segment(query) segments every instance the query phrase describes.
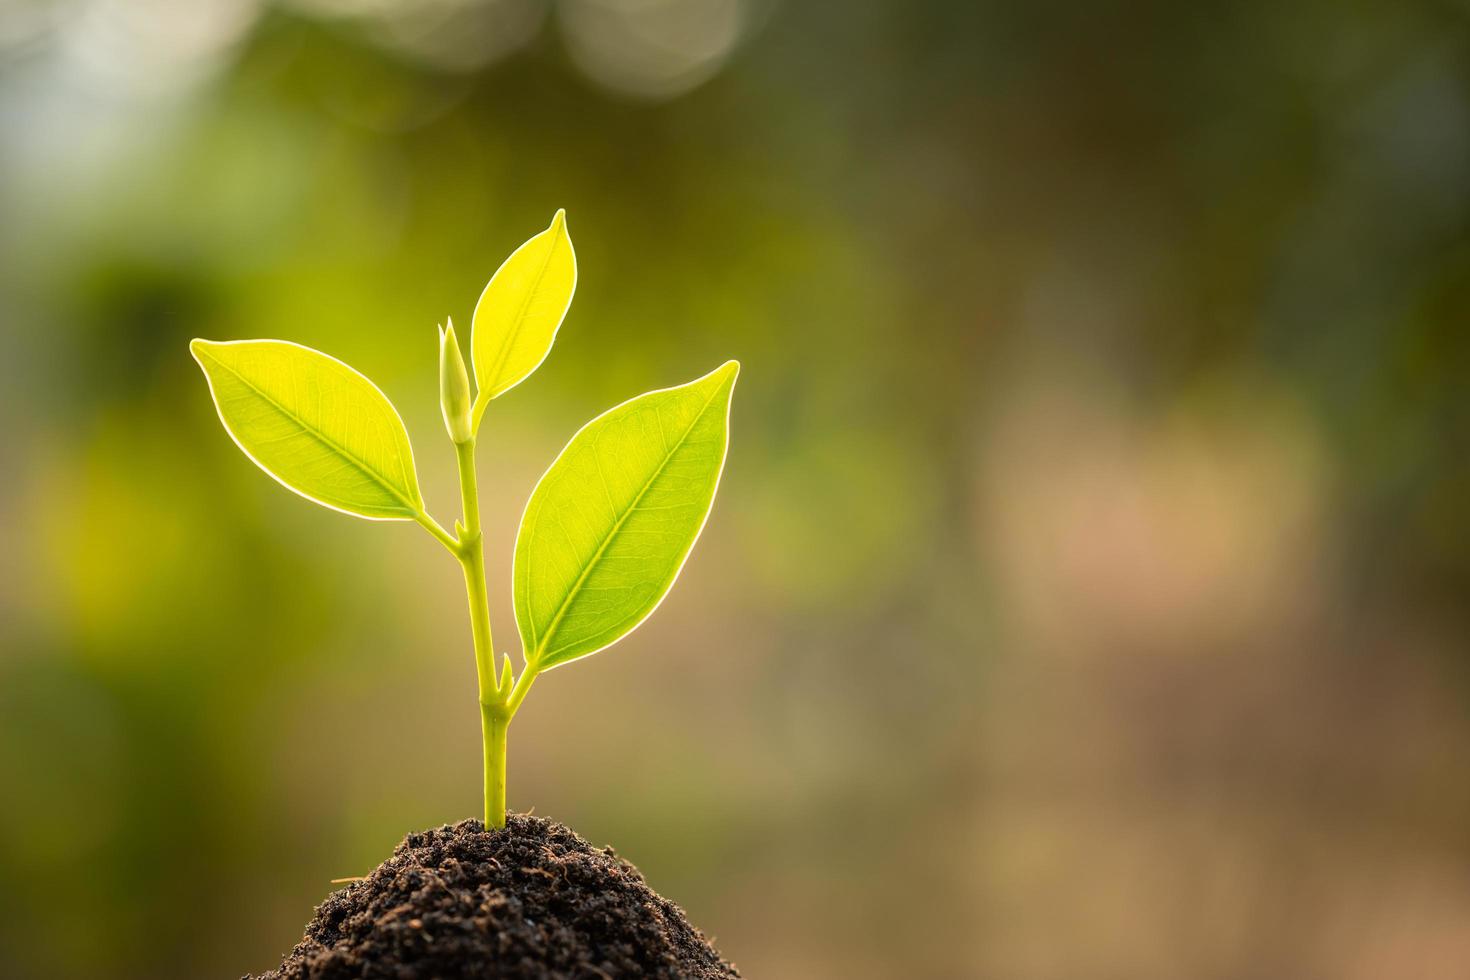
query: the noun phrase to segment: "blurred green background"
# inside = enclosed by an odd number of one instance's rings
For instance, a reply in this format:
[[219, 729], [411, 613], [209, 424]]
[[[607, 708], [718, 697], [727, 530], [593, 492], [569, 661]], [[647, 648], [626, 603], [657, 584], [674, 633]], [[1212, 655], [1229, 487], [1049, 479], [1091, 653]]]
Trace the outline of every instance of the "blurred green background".
[[672, 596], [645, 627], [613, 650], [542, 679], [512, 731], [510, 800], [620, 850], [754, 978], [1462, 978], [1470, 954], [1470, 9], [1460, 2], [786, 2], [746, 0], [4, 0], [0, 29], [0, 972], [5, 978], [222, 978], [273, 967], [337, 877], [366, 873], [407, 832], [479, 813], [480, 744], [460, 572], [417, 526], [365, 524], [309, 505], [259, 473], [223, 435], [187, 340], [284, 337], [330, 351], [375, 379], [406, 416], [431, 510], [447, 522], [457, 505], [452, 455], [437, 414], [435, 322], [461, 322], [502, 258], [565, 206], [580, 259], [580, 287], [555, 351], [535, 377], [496, 404], [480, 441], [494, 616], [501, 644], [514, 644], [508, 578], [514, 530], [530, 487], [578, 425], [614, 402], [741, 358], [730, 464], [709, 527]]

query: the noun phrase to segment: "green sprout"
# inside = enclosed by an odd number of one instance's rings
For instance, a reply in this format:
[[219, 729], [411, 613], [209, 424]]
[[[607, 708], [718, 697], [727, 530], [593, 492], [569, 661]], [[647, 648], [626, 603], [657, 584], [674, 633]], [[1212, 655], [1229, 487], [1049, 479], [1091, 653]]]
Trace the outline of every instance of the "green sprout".
[[474, 395], [452, 323], [440, 330], [440, 398], [444, 421], [457, 455], [463, 514], [451, 534], [424, 508], [407, 429], [389, 399], [367, 377], [327, 354], [278, 340], [192, 341], [189, 348], [205, 374], [222, 424], [241, 450], [266, 473], [297, 494], [337, 511], [374, 521], [416, 521], [461, 564], [468, 596], [482, 723], [486, 828], [505, 826], [507, 728], [540, 673], [606, 649], [638, 627], [664, 600], [708, 518], [726, 456], [730, 403], [739, 365], [732, 360], [693, 382], [636, 396], [593, 419], [577, 432], [537, 483], [521, 519], [513, 559], [514, 612], [522, 643], [522, 670], [514, 675], [508, 653], [497, 666], [490, 621], [475, 460], [477, 430], [490, 403], [532, 374], [548, 354], [576, 289], [576, 259], [561, 210], [548, 228], [519, 247], [495, 273], [479, 299], [473, 316], [471, 350], [477, 391]]

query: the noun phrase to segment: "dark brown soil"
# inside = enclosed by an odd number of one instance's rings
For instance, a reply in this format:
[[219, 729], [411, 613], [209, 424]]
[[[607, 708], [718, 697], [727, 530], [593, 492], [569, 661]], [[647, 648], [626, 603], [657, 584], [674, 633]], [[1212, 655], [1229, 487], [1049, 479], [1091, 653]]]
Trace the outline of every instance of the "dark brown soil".
[[609, 849], [597, 849], [558, 822], [512, 814], [505, 829], [486, 834], [480, 821], [471, 820], [408, 836], [371, 875], [330, 895], [317, 910], [302, 939], [278, 968], [259, 980], [553, 980], [592, 978], [735, 978], [740, 976], [687, 920], [681, 909], [652, 891], [637, 870]]

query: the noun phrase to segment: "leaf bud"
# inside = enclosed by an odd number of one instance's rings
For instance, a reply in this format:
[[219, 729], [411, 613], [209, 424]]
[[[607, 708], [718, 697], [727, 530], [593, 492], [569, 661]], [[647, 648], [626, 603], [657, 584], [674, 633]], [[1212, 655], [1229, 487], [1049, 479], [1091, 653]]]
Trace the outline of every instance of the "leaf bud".
[[440, 381], [441, 407], [447, 430], [452, 440], [457, 444], [468, 442], [473, 434], [471, 415], [473, 402], [468, 375], [451, 320], [446, 328], [440, 328]]

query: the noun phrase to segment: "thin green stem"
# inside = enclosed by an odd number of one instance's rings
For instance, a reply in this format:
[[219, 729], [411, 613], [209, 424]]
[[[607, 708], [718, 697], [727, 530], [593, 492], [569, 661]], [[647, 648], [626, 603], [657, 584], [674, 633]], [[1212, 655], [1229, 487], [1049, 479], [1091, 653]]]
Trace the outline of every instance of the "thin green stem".
[[491, 628], [488, 613], [488, 601], [481, 539], [477, 536], [465, 540], [466, 549], [473, 553], [461, 559], [469, 604], [479, 695], [482, 703], [499, 700]]
[[456, 444], [456, 449], [464, 516], [463, 525], [466, 532], [471, 536], [478, 535], [481, 531], [476, 469], [474, 460], [476, 440], [472, 438], [465, 442]]
[[459, 541], [447, 531], [431, 516], [425, 511], [421, 510], [413, 519], [423, 527], [448, 550], [458, 558], [461, 550]]
[[489, 615], [483, 544], [474, 454], [476, 441], [472, 438], [456, 445], [463, 512], [462, 532], [457, 551], [465, 579], [472, 628], [481, 714], [484, 755], [484, 783], [485, 827], [493, 829], [505, 826], [506, 744], [510, 713], [505, 710], [504, 698], [497, 685], [493, 641]]
[[476, 662], [479, 694], [482, 703], [498, 700], [497, 675], [495, 668], [493, 638], [489, 615], [483, 544], [474, 455], [476, 442], [472, 439], [456, 445], [463, 511], [462, 530], [456, 553], [462, 565], [468, 598]]
[[506, 707], [509, 715], [513, 717], [526, 695], [539, 672], [538, 670], [528, 665], [517, 679], [506, 700]]
[[500, 705], [481, 705], [484, 769], [485, 825], [487, 829], [504, 828], [506, 820], [506, 765], [507, 735], [510, 718]]
[[456, 444], [463, 516], [457, 527], [458, 537], [451, 535], [423, 510], [414, 519], [451, 552], [462, 566], [469, 606], [481, 710], [484, 769], [485, 826], [490, 830], [506, 826], [506, 767], [508, 726], [539, 672], [528, 665], [512, 684], [509, 657], [502, 677], [497, 675], [489, 610], [475, 460], [475, 438]]

